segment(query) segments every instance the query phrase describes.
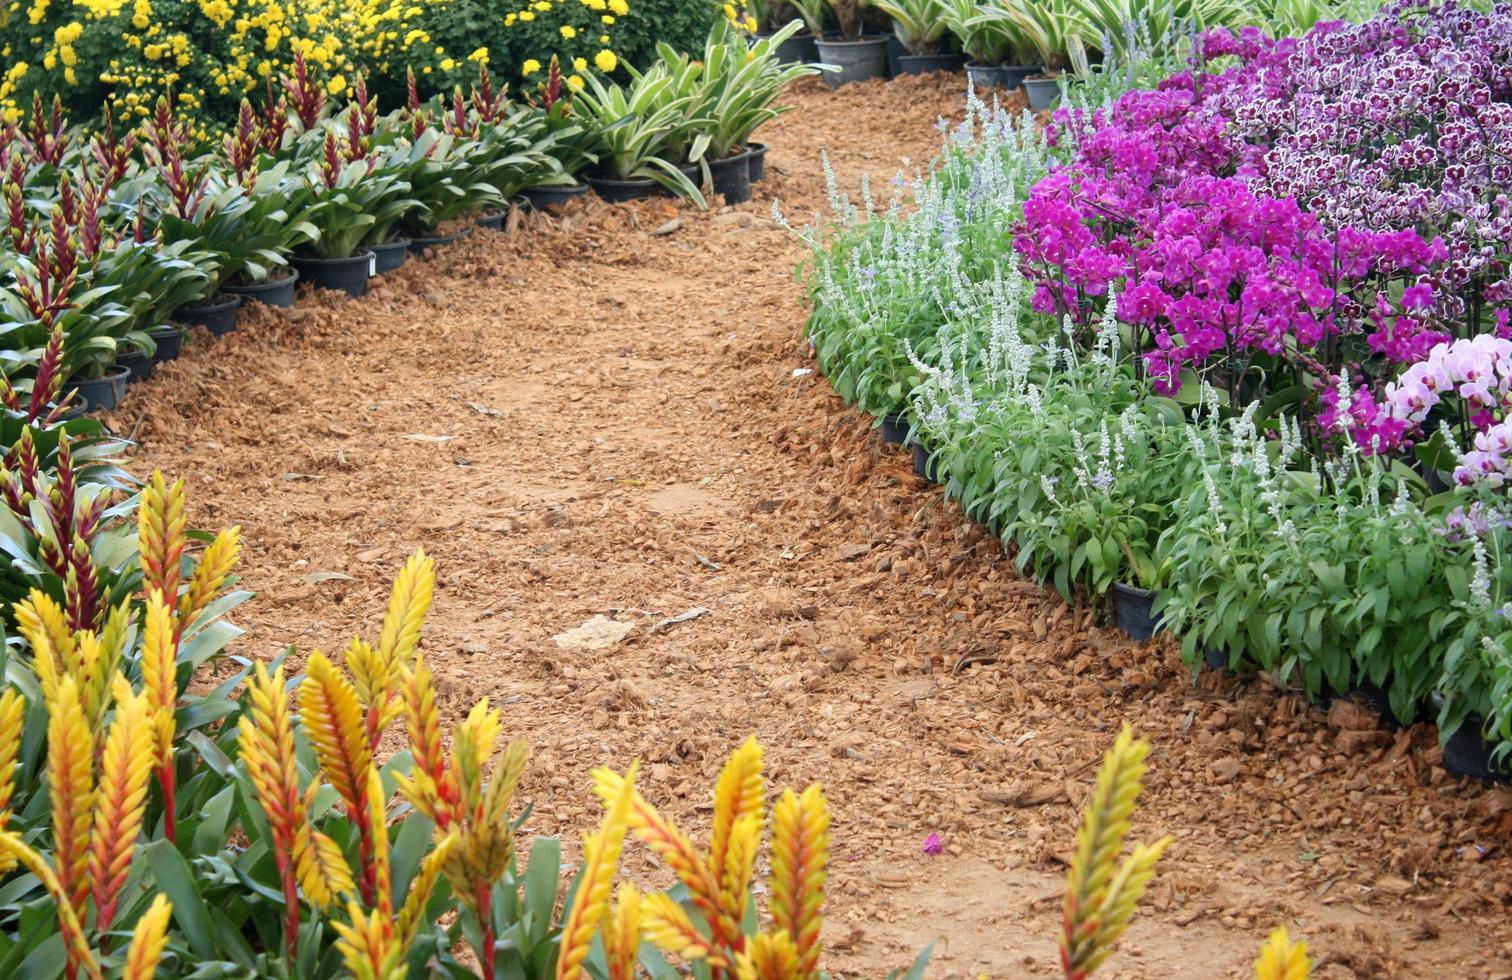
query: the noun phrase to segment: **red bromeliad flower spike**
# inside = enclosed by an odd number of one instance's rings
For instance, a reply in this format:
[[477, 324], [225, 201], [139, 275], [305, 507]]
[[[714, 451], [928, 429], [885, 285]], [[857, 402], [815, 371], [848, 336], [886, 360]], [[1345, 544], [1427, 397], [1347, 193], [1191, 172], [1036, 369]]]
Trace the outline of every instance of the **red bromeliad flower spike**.
[[362, 136], [362, 127], [361, 112], [355, 103], [347, 109], [347, 136], [344, 147], [343, 156], [344, 161], [348, 163], [362, 161], [367, 158], [368, 141]]
[[507, 107], [507, 84], [498, 93], [494, 92], [491, 78], [486, 65], [480, 63], [480, 78], [478, 84], [474, 87], [472, 97], [473, 107], [481, 123], [494, 124], [501, 120]]
[[[64, 334], [61, 324], [54, 324], [49, 340], [39, 360], [27, 411], [27, 422], [32, 425], [41, 417], [50, 424], [61, 409], [58, 401], [62, 383], [62, 364], [64, 349]], [[16, 409], [20, 406], [10, 406]]]
[[68, 144], [67, 127], [60, 98], [54, 97], [50, 116], [45, 113], [40, 92], [34, 92], [30, 128], [24, 140], [30, 152], [42, 162], [56, 165], [60, 163]]
[[418, 139], [428, 130], [430, 123], [429, 114], [420, 100], [416, 79], [412, 69], [407, 69], [407, 94], [406, 113], [410, 122], [413, 138]]
[[83, 205], [78, 226], [80, 252], [86, 260], [92, 260], [99, 254], [105, 241], [106, 229], [100, 214], [102, 206], [109, 201], [109, 188], [86, 181], [83, 191]]
[[239, 111], [237, 125], [234, 131], [224, 138], [223, 147], [226, 160], [237, 176], [239, 182], [246, 186], [255, 181], [258, 171], [262, 134], [257, 115], [249, 100], [243, 98]]
[[563, 95], [563, 78], [558, 57], [553, 54], [548, 69], [548, 78], [543, 87], [543, 107], [549, 111]]
[[4, 186], [3, 193], [7, 224], [7, 231], [12, 247], [18, 254], [30, 256], [35, 246], [36, 233], [28, 219], [26, 214], [24, 197], [20, 183], [8, 181]]
[[363, 140], [366, 148], [376, 129], [377, 109], [377, 96], [370, 96], [365, 79], [362, 75], [358, 75], [354, 83], [352, 124], [354, 129]]
[[289, 124], [288, 100], [281, 94], [275, 95], [271, 76], [265, 79], [263, 125], [260, 134], [263, 152], [273, 153], [280, 149]]
[[293, 110], [305, 130], [313, 129], [320, 119], [325, 103], [325, 92], [321, 86], [312, 82], [302, 52], [296, 52], [293, 73], [293, 77], [285, 75], [283, 79], [284, 87]]
[[92, 136], [90, 147], [92, 157], [100, 172], [100, 182], [107, 189], [123, 178], [129, 166], [136, 139], [135, 133], [128, 133], [124, 139], [117, 139], [108, 103], [103, 109], [103, 128]]
[[325, 135], [324, 154], [321, 166], [321, 177], [327, 188], [336, 188], [343, 168], [342, 155], [338, 146], [334, 130], [328, 128]]

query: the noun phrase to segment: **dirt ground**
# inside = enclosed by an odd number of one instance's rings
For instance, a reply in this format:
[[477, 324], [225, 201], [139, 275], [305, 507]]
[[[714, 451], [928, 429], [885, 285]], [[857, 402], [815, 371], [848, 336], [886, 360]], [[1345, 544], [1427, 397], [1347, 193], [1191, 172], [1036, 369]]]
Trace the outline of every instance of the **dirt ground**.
[[[197, 526], [242, 525], [248, 545], [241, 579], [259, 598], [238, 611], [244, 656], [339, 648], [355, 630], [375, 638], [392, 574], [421, 545], [437, 558], [440, 584], [424, 639], [453, 718], [484, 695], [503, 707], [507, 729], [532, 741], [529, 830], [576, 840], [600, 818], [587, 771], [643, 759], [644, 790], [697, 838], [706, 832], [713, 778], [727, 753], [752, 731], [762, 738], [774, 786], [822, 781], [835, 813], [827, 962], [834, 974], [879, 976], [935, 942], [932, 976], [1052, 977], [1063, 865], [1098, 758], [1125, 721], [1155, 744], [1135, 838], [1176, 835], [1133, 928], [1100, 977], [1241, 978], [1270, 927], [1282, 921], [1307, 940], [1324, 977], [1511, 977], [1512, 793], [1454, 781], [1441, 770], [1431, 730], [1389, 731], [1361, 711], [1326, 714], [1260, 682], [1208, 677], [1195, 687], [1169, 645], [1134, 645], [1016, 575], [1003, 553], [833, 395], [803, 349], [799, 243], [769, 219], [772, 198], [801, 219], [823, 208], [822, 148], [847, 188], [925, 166], [937, 147], [936, 117], [959, 115], [959, 83], [941, 78], [797, 91], [794, 112], [767, 128], [770, 177], [751, 204], [704, 214], [666, 201], [611, 207], [591, 201], [560, 219], [532, 219], [472, 238], [380, 281], [361, 302], [305, 293], [293, 312], [255, 310], [222, 342], [203, 340], [128, 397], [112, 422], [140, 439], [139, 473], [155, 466], [188, 477]], [[632, 627], [626, 639], [602, 651], [562, 651], [552, 637], [600, 615]], [[653, 858], [631, 849], [626, 867], [657, 882]], [[942, 835], [945, 853], [923, 853], [928, 834]]]

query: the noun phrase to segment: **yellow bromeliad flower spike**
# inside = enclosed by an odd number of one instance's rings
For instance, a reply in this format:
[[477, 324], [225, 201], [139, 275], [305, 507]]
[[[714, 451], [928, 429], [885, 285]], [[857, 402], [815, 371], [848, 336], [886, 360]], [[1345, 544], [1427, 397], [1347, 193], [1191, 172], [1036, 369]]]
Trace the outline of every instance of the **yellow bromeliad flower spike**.
[[811, 784], [800, 796], [787, 789], [773, 810], [773, 843], [771, 865], [771, 913], [775, 926], [789, 936], [797, 951], [801, 978], [818, 978], [821, 949], [820, 933], [829, 854], [830, 820], [827, 803], [818, 784]]
[[317, 783], [300, 792], [291, 705], [281, 664], [270, 677], [265, 665], [259, 662], [248, 679], [249, 709], [239, 723], [239, 751], [271, 830], [274, 855], [284, 895], [284, 949], [291, 962], [296, 959], [300, 890], [315, 908], [329, 907], [336, 899], [354, 893], [356, 887], [337, 842], [313, 828], [308, 814]]
[[[598, 832], [587, 836], [584, 843], [584, 865], [575, 899], [562, 928], [562, 941], [556, 971], [556, 980], [582, 980], [589, 975], [583, 966], [601, 922], [610, 917], [611, 893], [629, 823], [630, 810], [638, 764], [633, 764], [621, 782], [619, 791], [610, 803]], [[620, 937], [620, 942], [625, 942], [629, 937]]]
[[385, 801], [378, 768], [370, 767], [366, 778], [370, 825], [378, 829], [373, 861], [376, 905], [366, 911], [352, 898], [347, 901], [348, 922], [333, 921], [332, 925], [338, 936], [336, 947], [355, 980], [403, 980], [408, 975], [405, 961], [419, 927], [442, 866], [455, 846], [456, 836], [451, 834], [442, 839], [426, 857], [409, 890], [397, 921], [394, 915], [389, 841], [385, 826]]
[[1115, 944], [1127, 927], [1137, 903], [1152, 875], [1157, 861], [1173, 838], [1167, 836], [1152, 844], [1136, 846], [1128, 858], [1119, 864], [1146, 766], [1149, 743], [1135, 739], [1127, 724], [1106, 754], [1084, 816], [1069, 874], [1063, 909], [1063, 931], [1060, 948], [1063, 971], [1068, 980], [1084, 980], [1111, 955]]
[[345, 662], [352, 675], [359, 699], [365, 711], [368, 737], [371, 746], [375, 749], [384, 730], [404, 712], [400, 692], [405, 672], [413, 667], [424, 619], [432, 602], [435, 581], [434, 562], [421, 550], [410, 558], [395, 581], [376, 648], [355, 637], [347, 648]]
[[[765, 822], [764, 803], [766, 788], [761, 747], [753, 737], [733, 752], [716, 782], [714, 824], [708, 854], [700, 855], [688, 839], [614, 772], [594, 770], [595, 791], [606, 803], [631, 789], [629, 824], [634, 833], [670, 866], [688, 891], [692, 904], [708, 924], [707, 936], [684, 907], [662, 892], [634, 898], [642, 935], [660, 949], [718, 972], [733, 971], [742, 976], [781, 976], [790, 980], [807, 980], [819, 977], [820, 935], [829, 846], [829, 812], [819, 785], [811, 785], [800, 795], [787, 790], [772, 812], [771, 930], [747, 940], [742, 930]], [[606, 949], [612, 948], [606, 931]]]
[[1309, 980], [1311, 963], [1307, 954], [1306, 945], [1301, 942], [1291, 942], [1285, 926], [1279, 926], [1271, 934], [1261, 950], [1261, 954], [1255, 965], [1256, 980]]
[[[20, 865], [35, 876], [52, 897], [65, 948], [65, 977], [98, 980], [103, 974], [87, 930], [90, 897], [95, 900], [95, 931], [108, 932], [140, 834], [147, 782], [155, 759], [147, 698], [131, 691], [124, 677], [117, 674], [110, 689], [118, 704], [106, 733], [95, 773], [98, 742], [84, 712], [79, 685], [72, 675], [58, 677], [48, 702], [47, 763], [49, 802], [52, 809], [53, 859], [49, 860], [7, 828], [14, 794], [15, 764], [26, 703], [13, 689], [0, 694], [0, 865]], [[132, 980], [149, 980], [163, 950], [169, 905], [160, 895], [136, 927], [123, 976]]]
[[179, 644], [185, 631], [220, 595], [240, 555], [240, 528], [234, 527], [220, 531], [204, 551], [187, 585], [182, 582], [182, 565], [187, 542], [184, 480], [168, 483], [161, 472], [155, 470], [142, 492], [138, 515], [138, 537], [146, 606], [144, 617], [141, 668], [143, 683], [154, 710], [158, 736], [158, 781], [163, 795], [165, 835], [171, 842], [176, 837], [175, 772], [173, 753]]

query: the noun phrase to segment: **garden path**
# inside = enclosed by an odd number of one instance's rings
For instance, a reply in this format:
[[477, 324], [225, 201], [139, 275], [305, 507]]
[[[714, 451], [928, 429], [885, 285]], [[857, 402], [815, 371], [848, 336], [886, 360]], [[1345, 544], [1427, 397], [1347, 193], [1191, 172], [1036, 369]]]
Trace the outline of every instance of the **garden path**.
[[[130, 396], [112, 421], [142, 441], [138, 464], [188, 476], [197, 526], [243, 525], [247, 546], [242, 582], [260, 596], [241, 611], [245, 657], [340, 646], [356, 630], [375, 636], [392, 574], [417, 546], [436, 556], [440, 581], [425, 640], [452, 717], [484, 695], [503, 707], [507, 730], [531, 739], [530, 830], [578, 839], [599, 820], [587, 770], [642, 759], [645, 791], [698, 837], [706, 830], [711, 781], [727, 752], [753, 730], [763, 739], [774, 785], [823, 781], [835, 811], [830, 965], [837, 973], [878, 975], [936, 941], [933, 976], [1055, 976], [1059, 889], [1080, 803], [1102, 751], [1125, 720], [1154, 741], [1147, 797], [1135, 820], [1137, 838], [1177, 837], [1108, 977], [1243, 977], [1265, 932], [1284, 919], [1309, 940], [1324, 977], [1509, 976], [1512, 795], [1454, 783], [1434, 765], [1431, 732], [1386, 732], [1355, 711], [1323, 715], [1259, 684], [1192, 683], [1169, 646], [1133, 646], [1015, 576], [1009, 560], [833, 396], [801, 348], [800, 244], [769, 219], [770, 197], [802, 217], [823, 207], [822, 146], [846, 185], [924, 166], [936, 147], [935, 117], [958, 112], [960, 91], [946, 80], [909, 80], [830, 92], [813, 83], [796, 93], [797, 110], [769, 128], [771, 177], [753, 204], [705, 215], [665, 202], [585, 209], [486, 233], [385, 279], [360, 303], [305, 295], [294, 312], [255, 311], [229, 339], [199, 343]], [[562, 651], [552, 638], [599, 614], [634, 627], [623, 641], [602, 651]], [[920, 844], [938, 831], [946, 852], [927, 857]], [[660, 879], [638, 849], [627, 866]], [[708, 611], [683, 623], [657, 625], [694, 608]]]

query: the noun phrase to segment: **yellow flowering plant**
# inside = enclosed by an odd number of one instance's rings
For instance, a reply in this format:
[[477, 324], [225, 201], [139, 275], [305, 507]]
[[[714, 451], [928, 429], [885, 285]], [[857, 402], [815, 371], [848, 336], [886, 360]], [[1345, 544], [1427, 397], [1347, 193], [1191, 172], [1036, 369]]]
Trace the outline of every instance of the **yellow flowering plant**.
[[0, 0], [0, 47], [10, 68], [0, 78], [0, 112], [16, 117], [33, 91], [58, 92], [72, 108], [84, 113], [108, 104], [121, 119], [145, 119], [163, 96], [196, 119], [195, 136], [205, 137], [234, 120], [241, 98], [260, 92], [292, 70], [296, 56], [304, 58], [315, 81], [333, 96], [347, 92], [358, 73], [401, 81], [406, 67], [428, 74], [452, 58], [421, 23], [428, 11], [451, 0]]

